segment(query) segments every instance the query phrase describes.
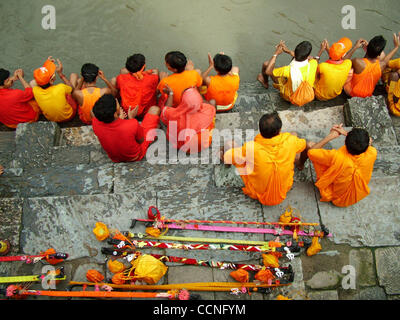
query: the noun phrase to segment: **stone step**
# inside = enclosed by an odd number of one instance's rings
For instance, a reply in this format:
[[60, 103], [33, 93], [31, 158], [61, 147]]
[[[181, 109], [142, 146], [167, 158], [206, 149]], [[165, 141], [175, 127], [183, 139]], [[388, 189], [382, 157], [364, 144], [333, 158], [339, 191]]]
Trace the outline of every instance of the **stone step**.
[[365, 128], [373, 139], [375, 144], [391, 146], [398, 145], [396, 134], [393, 126], [393, 122], [388, 111], [385, 98], [384, 96], [374, 96], [366, 98], [353, 98], [348, 100], [344, 105], [344, 117], [346, 126]]
[[[205, 154], [191, 158], [185, 156], [174, 162], [168, 153], [162, 162], [155, 162], [149, 155], [146, 161], [113, 164], [101, 150], [96, 150], [103, 158], [97, 162], [92, 159], [94, 151], [85, 146], [62, 146], [52, 148], [58, 152], [63, 151], [56, 162], [53, 156], [53, 165], [48, 167], [20, 168], [7, 168], [0, 182], [0, 192], [3, 197], [35, 197], [69, 195], [108, 193], [113, 191], [118, 192], [125, 192], [134, 188], [153, 188], [157, 190], [164, 188], [178, 188], [187, 182], [199, 188], [212, 184], [218, 187], [242, 187], [242, 181], [235, 173], [234, 168], [228, 168], [223, 165], [218, 157], [219, 146], [216, 139], [211, 147]], [[374, 176], [397, 176], [400, 172], [400, 146], [377, 146], [378, 152], [377, 160], [374, 167]], [[304, 138], [310, 141], [318, 142], [329, 133], [329, 129], [298, 131], [299, 137]], [[294, 181], [311, 182], [310, 163], [306, 162], [306, 170], [295, 172]], [[344, 143], [344, 135], [326, 144], [325, 149], [340, 148]], [[248, 141], [253, 139], [254, 135], [246, 136], [241, 141]], [[84, 151], [86, 156], [82, 156]], [[65, 156], [61, 156], [64, 152]]]
[[[322, 129], [330, 129], [333, 124], [344, 123], [343, 110], [343, 106], [339, 105], [332, 107], [305, 112], [303, 109], [285, 110], [278, 112], [283, 122], [282, 131], [300, 131]], [[258, 127], [259, 119], [265, 114], [272, 111], [265, 109], [261, 109], [253, 112], [242, 112], [220, 113], [216, 115], [216, 119], [215, 128], [220, 131], [225, 129], [233, 132], [235, 130], [246, 130], [248, 129], [258, 131]], [[81, 126], [83, 127], [65, 128], [61, 129], [61, 146], [76, 146], [99, 145], [98, 140], [93, 131], [91, 126]]]
[[110, 193], [113, 189], [114, 169], [112, 164], [108, 164], [101, 166], [96, 166], [85, 164], [81, 164], [73, 166], [67, 164], [60, 166], [46, 167], [30, 169], [6, 169], [4, 174], [0, 180], [0, 193], [2, 198], [10, 198], [15, 197], [19, 198], [51, 196], [89, 194]]
[[369, 184], [371, 193], [365, 198], [352, 206], [345, 208], [336, 207], [330, 203], [318, 202], [318, 208], [321, 216], [321, 220], [326, 224], [333, 235], [333, 241], [337, 244], [348, 244], [354, 247], [363, 247], [400, 246], [400, 234], [398, 228], [400, 222], [400, 218], [398, 213], [400, 209], [400, 180], [399, 176], [375, 176], [373, 175]]
[[11, 166], [13, 161], [15, 151], [16, 147], [15, 138], [16, 132], [14, 131], [4, 131], [0, 132], [0, 165], [1, 165], [6, 168]]
[[[69, 254], [71, 260], [86, 257], [90, 257], [99, 262], [103, 262], [105, 257], [101, 252], [101, 246], [110, 247], [106, 243], [97, 241], [92, 231], [96, 222], [103, 222], [112, 230], [116, 229], [123, 231], [129, 230], [133, 218], [146, 218], [148, 206], [156, 205], [163, 216], [174, 219], [219, 219], [263, 221], [263, 213], [259, 203], [248, 198], [239, 191], [198, 190], [190, 194], [191, 188], [181, 190], [163, 190], [156, 193], [149, 190], [140, 190], [133, 192], [114, 194], [88, 195], [64, 197], [49, 197], [25, 199], [23, 207], [20, 246], [22, 252], [36, 252], [41, 248], [52, 247], [59, 251], [63, 251]], [[165, 250], [166, 254], [178, 256], [193, 257], [200, 259], [214, 259], [229, 261], [242, 261], [261, 256], [246, 252], [221, 251], [190, 252], [170, 249]], [[175, 235], [189, 237], [201, 237], [243, 240], [243, 233], [233, 233], [207, 232], [183, 230], [169, 230], [167, 235]], [[262, 241], [266, 239], [270, 240], [274, 237], [260, 234], [246, 234], [245, 239]], [[145, 225], [142, 223], [138, 223], [131, 231], [145, 233]], [[140, 251], [160, 253], [159, 249], [144, 249]]]
[[238, 97], [234, 107], [230, 112], [254, 112], [261, 109], [275, 111], [289, 110], [294, 111], [300, 109], [307, 111], [330, 107], [344, 104], [346, 102], [347, 98], [345, 94], [329, 101], [321, 101], [315, 100], [300, 108], [291, 104], [280, 97], [278, 90], [270, 86], [267, 90], [257, 81], [254, 82], [241, 82], [238, 92]]

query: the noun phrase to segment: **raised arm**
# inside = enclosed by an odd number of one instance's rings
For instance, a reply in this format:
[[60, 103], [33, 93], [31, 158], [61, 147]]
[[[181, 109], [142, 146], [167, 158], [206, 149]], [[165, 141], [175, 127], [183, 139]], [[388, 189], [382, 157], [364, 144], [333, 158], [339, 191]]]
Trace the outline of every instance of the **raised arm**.
[[357, 50], [362, 47], [365, 50], [368, 44], [368, 42], [364, 39], [361, 38], [357, 40], [356, 43], [351, 50], [347, 52], [343, 58], [343, 60], [347, 59], [351, 59], [356, 50]]
[[203, 81], [203, 85], [204, 83], [207, 87], [210, 83], [211, 81], [211, 77], [210, 79], [209, 74], [214, 67], [214, 64], [213, 59], [210, 53], [208, 53], [208, 59], [209, 65], [207, 69], [201, 74]]
[[283, 53], [284, 52], [284, 48], [283, 46], [284, 42], [282, 40], [276, 47], [275, 53], [274, 54], [271, 59], [270, 59], [265, 71], [266, 74], [274, 79], [273, 72], [273, 71], [275, 67], [277, 56]]
[[397, 51], [399, 47], [400, 43], [400, 32], [397, 34], [393, 33], [393, 38], [394, 48], [391, 52], [386, 55], [384, 59], [380, 62], [381, 68], [381, 70], [384, 70], [387, 66], [389, 62], [393, 57]]
[[323, 52], [327, 50], [328, 46], [328, 42], [325, 38], [321, 43], [319, 52], [318, 53], [316, 57], [315, 58], [319, 63], [320, 59], [320, 58]]
[[24, 73], [22, 69], [18, 69], [14, 72], [14, 76], [15, 80], [19, 80], [25, 89], [27, 88], [31, 88], [31, 87], [28, 82], [24, 79]]
[[72, 88], [72, 93], [75, 89], [75, 88], [69, 80], [63, 73], [63, 66], [60, 60], [58, 58], [57, 60], [58, 66], [56, 67], [56, 71], [60, 78], [64, 83]]
[[105, 82], [107, 86], [110, 90], [112, 95], [115, 97], [117, 96], [118, 92], [118, 91], [112, 83], [107, 79], [102, 70], [99, 70], [98, 72], [98, 76]]
[[319, 149], [323, 148], [326, 144], [333, 140], [337, 138], [341, 135], [347, 136], [347, 131], [343, 129], [343, 124], [339, 124], [341, 125], [336, 125], [332, 126], [332, 127], [329, 134], [327, 136], [317, 143], [311, 146], [310, 149]]

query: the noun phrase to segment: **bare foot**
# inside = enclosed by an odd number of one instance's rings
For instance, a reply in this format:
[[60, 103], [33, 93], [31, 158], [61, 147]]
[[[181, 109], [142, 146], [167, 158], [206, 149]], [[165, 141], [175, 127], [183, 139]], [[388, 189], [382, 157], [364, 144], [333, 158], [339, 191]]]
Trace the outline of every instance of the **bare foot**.
[[269, 86], [269, 85], [267, 82], [266, 84], [264, 78], [261, 73], [259, 73], [257, 77], [257, 79], [267, 90]]

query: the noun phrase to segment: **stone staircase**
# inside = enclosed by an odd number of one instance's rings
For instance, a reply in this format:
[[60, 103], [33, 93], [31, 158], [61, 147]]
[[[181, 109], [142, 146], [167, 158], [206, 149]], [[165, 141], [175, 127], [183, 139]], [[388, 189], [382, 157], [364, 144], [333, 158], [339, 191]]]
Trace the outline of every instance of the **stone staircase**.
[[[172, 164], [170, 153], [166, 149], [164, 161], [149, 158], [137, 163], [112, 163], [100, 146], [90, 126], [68, 128], [49, 122], [42, 122], [20, 125], [16, 131], [0, 132], [0, 162], [5, 168], [5, 172], [0, 178], [0, 239], [9, 238], [13, 245], [13, 253], [36, 253], [51, 247], [69, 254], [69, 259], [64, 263], [68, 280], [85, 281], [86, 270], [95, 268], [110, 278], [101, 249], [105, 244], [96, 240], [92, 231], [97, 220], [103, 222], [111, 229], [128, 230], [133, 218], [145, 218], [148, 206], [156, 205], [164, 216], [174, 219], [189, 219], [267, 221], [276, 221], [288, 205], [297, 208], [304, 222], [323, 222], [334, 236], [321, 240], [323, 250], [315, 256], [307, 257], [303, 252], [292, 261], [282, 257], [281, 264], [292, 264], [296, 274], [294, 283], [283, 291], [277, 289], [269, 296], [258, 294], [237, 297], [227, 293], [201, 293], [202, 299], [273, 299], [281, 292], [297, 299], [398, 299], [400, 294], [398, 254], [400, 250], [399, 213], [400, 206], [399, 187], [400, 121], [390, 117], [384, 105], [383, 97], [374, 97], [361, 101], [340, 97], [328, 102], [315, 101], [300, 109], [282, 100], [273, 88], [266, 90], [257, 83], [242, 83], [235, 109], [227, 113], [217, 115], [215, 128], [230, 133], [243, 142], [253, 139], [258, 129], [258, 121], [262, 114], [276, 110], [282, 118], [284, 131], [296, 131], [300, 137], [317, 142], [326, 135], [333, 124], [344, 123], [349, 129], [356, 126], [368, 129], [378, 150], [378, 155], [370, 185], [371, 194], [354, 206], [347, 208], [337, 208], [329, 203], [320, 203], [318, 190], [314, 187], [315, 173], [309, 161], [303, 171], [296, 171], [294, 184], [285, 201], [278, 206], [266, 207], [242, 194], [240, 178], [231, 169], [218, 162], [218, 144], [223, 138], [213, 140], [213, 144], [208, 151], [192, 159], [180, 159]], [[161, 283], [232, 281], [228, 270], [172, 264], [168, 264], [169, 270]], [[203, 259], [261, 264], [260, 255], [243, 252], [215, 251], [193, 251], [149, 249], [142, 251]], [[233, 239], [272, 240], [272, 235], [231, 233], [169, 230], [168, 235]], [[1, 263], [0, 276], [28, 274], [39, 271], [40, 265], [30, 266], [19, 263]], [[345, 290], [341, 287], [342, 267], [350, 264], [355, 266], [358, 278], [356, 290]], [[339, 148], [345, 140], [341, 137], [328, 144], [326, 148]], [[144, 225], [138, 224], [132, 232], [144, 232]], [[328, 283], [331, 278], [337, 279], [335, 283]], [[66, 287], [67, 283], [61, 283], [60, 288]]]

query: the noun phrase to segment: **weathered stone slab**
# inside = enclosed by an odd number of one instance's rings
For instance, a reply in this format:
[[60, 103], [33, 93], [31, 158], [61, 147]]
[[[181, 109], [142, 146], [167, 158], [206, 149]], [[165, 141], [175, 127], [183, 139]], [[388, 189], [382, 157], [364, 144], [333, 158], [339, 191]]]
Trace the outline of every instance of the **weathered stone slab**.
[[271, 96], [268, 91], [261, 87], [257, 87], [252, 85], [248, 85], [241, 83], [238, 93], [238, 97], [235, 104], [234, 108], [232, 110], [235, 112], [241, 111], [240, 112], [256, 111], [257, 109], [264, 108], [272, 106]]
[[397, 141], [395, 133], [393, 128], [393, 124], [386, 106], [385, 96], [373, 96], [366, 98], [359, 98], [357, 97], [349, 99], [344, 105], [344, 115], [346, 126], [365, 128], [373, 139], [375, 144], [380, 145], [396, 145]]
[[8, 170], [7, 174], [0, 181], [0, 193], [5, 197], [39, 197], [50, 196], [73, 195], [93, 194], [100, 193], [111, 193], [113, 186], [114, 170], [111, 164], [98, 167], [91, 166], [82, 164], [73, 166], [51, 167], [31, 169], [21, 170], [14, 170], [15, 174]]
[[105, 164], [111, 164], [112, 162], [105, 151], [104, 150], [100, 145], [95, 146], [94, 144], [93, 147], [91, 151], [89, 152], [90, 162], [92, 164], [98, 165]]
[[306, 282], [306, 285], [310, 287], [312, 289], [324, 289], [326, 290], [331, 289], [335, 289], [340, 284], [341, 276], [338, 272], [334, 270], [329, 270], [331, 271], [324, 271], [316, 273], [311, 279]]
[[356, 276], [356, 286], [371, 286], [376, 285], [375, 272], [373, 257], [371, 250], [367, 249], [361, 249], [357, 250], [353, 248], [349, 253], [349, 264], [355, 268]]
[[0, 180], [0, 197], [2, 198], [19, 197], [20, 189], [20, 185], [23, 181], [23, 169], [20, 168], [16, 169], [9, 168], [5, 168]]
[[370, 287], [360, 290], [359, 297], [360, 300], [387, 300], [387, 297], [385, 293], [383, 288], [376, 286], [372, 287]]
[[20, 227], [22, 214], [22, 210], [23, 200], [19, 199], [11, 198], [4, 198], [0, 200], [0, 222], [1, 220], [0, 229], [0, 239], [5, 239], [9, 241], [11, 245], [11, 253], [18, 253], [20, 244], [19, 237]]
[[59, 251], [68, 253], [71, 260], [84, 257], [92, 257], [94, 262], [103, 262], [105, 257], [101, 252], [101, 246], [109, 246], [104, 242], [99, 242], [93, 232], [96, 222], [104, 222], [110, 230], [115, 229], [122, 231], [128, 230], [133, 218], [143, 218], [149, 206], [156, 205], [155, 195], [150, 192], [134, 192], [123, 194], [117, 194], [63, 197], [34, 198], [25, 200], [23, 212], [21, 238], [21, 252], [35, 252], [52, 247]]
[[343, 106], [337, 106], [333, 107], [327, 108], [306, 112], [302, 109], [294, 111], [290, 110], [279, 111], [279, 115], [282, 121], [282, 131], [303, 131], [327, 129], [328, 133], [333, 124], [337, 124], [344, 123]]
[[387, 294], [391, 295], [395, 295], [400, 293], [400, 268], [399, 261], [400, 251], [400, 247], [391, 247], [387, 248], [379, 248], [375, 250], [376, 265], [378, 278], [379, 280], [379, 285], [384, 287]]
[[309, 296], [310, 300], [339, 300], [338, 293], [336, 290], [324, 290], [322, 291], [313, 291], [308, 293], [308, 298]]
[[224, 165], [223, 164], [219, 165], [214, 166], [214, 179], [216, 187], [220, 188], [229, 187], [240, 188], [244, 187], [244, 185], [243, 181], [238, 172], [235, 166], [231, 165], [231, 166]]
[[374, 168], [373, 173], [374, 176], [380, 175], [387, 176], [400, 176], [400, 146], [377, 146], [377, 158], [374, 164]]
[[16, 147], [15, 142], [15, 131], [3, 131], [5, 132], [0, 132], [0, 163], [4, 168], [8, 168], [12, 166], [13, 166], [13, 160], [15, 156], [14, 155]]
[[80, 126], [82, 127], [62, 128], [62, 136], [60, 144], [63, 145], [78, 146], [91, 145], [95, 144], [96, 146], [100, 144], [97, 137], [93, 131], [92, 126]]
[[[398, 229], [400, 222], [400, 218], [398, 214], [400, 207], [400, 181], [399, 177], [372, 177], [369, 185], [371, 193], [368, 196], [352, 206], [341, 208], [334, 206], [333, 204], [319, 201], [318, 204], [322, 222], [325, 224], [333, 235], [332, 240], [336, 243], [345, 243], [355, 247], [369, 246], [373, 247], [377, 246], [400, 245], [400, 235]], [[321, 198], [317, 190], [317, 199]]]
[[152, 165], [146, 162], [140, 162], [131, 163], [122, 163], [114, 165], [115, 174], [114, 187], [114, 193], [120, 193], [129, 192], [135, 190], [148, 190], [152, 191], [171, 190], [179, 190], [183, 188], [190, 188], [194, 190], [204, 190], [211, 182], [213, 165], [184, 165], [180, 164], [162, 165]]
[[[344, 123], [343, 106], [335, 106], [332, 107], [305, 112], [304, 109], [298, 109], [300, 108], [279, 111], [278, 113], [282, 121], [282, 132], [291, 132], [323, 130], [329, 130], [335, 124]], [[254, 136], [258, 133], [259, 127], [259, 121], [263, 115], [275, 111], [270, 108], [263, 108], [250, 112], [246, 111], [240, 112], [233, 112], [226, 114], [217, 114], [216, 121], [216, 129], [228, 129], [232, 130], [241, 128], [241, 130], [250, 129], [255, 131]], [[245, 140], [247, 141], [251, 138]]]
[[89, 164], [90, 160], [90, 150], [89, 148], [73, 146], [56, 146], [51, 151], [51, 166], [61, 166], [78, 165]]
[[32, 168], [41, 167], [48, 165], [51, 165], [51, 150], [58, 142], [61, 134], [61, 130], [57, 123], [53, 122], [44, 122], [40, 121], [40, 122], [20, 124], [17, 128], [16, 133], [16, 151], [15, 156], [18, 163], [17, 167], [28, 167]]

